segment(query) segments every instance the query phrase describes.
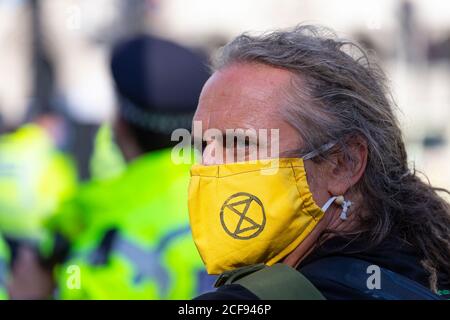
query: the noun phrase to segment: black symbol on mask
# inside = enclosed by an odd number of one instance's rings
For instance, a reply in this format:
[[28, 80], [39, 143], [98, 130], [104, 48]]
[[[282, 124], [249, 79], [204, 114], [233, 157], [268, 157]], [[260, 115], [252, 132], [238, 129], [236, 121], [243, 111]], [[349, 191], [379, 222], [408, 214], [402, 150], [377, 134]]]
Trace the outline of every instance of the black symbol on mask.
[[[266, 222], [266, 218], [263, 204], [262, 203], [259, 198], [251, 194], [243, 192], [239, 192], [229, 197], [222, 206], [220, 213], [220, 218], [222, 226], [228, 235], [236, 239], [245, 240], [253, 238], [259, 235], [263, 231]], [[238, 222], [231, 225], [230, 220], [234, 221], [237, 219], [224, 219], [228, 215], [233, 215], [235, 214], [239, 216]], [[249, 209], [252, 208], [252, 219], [249, 215]], [[240, 206], [240, 210], [236, 209]]]

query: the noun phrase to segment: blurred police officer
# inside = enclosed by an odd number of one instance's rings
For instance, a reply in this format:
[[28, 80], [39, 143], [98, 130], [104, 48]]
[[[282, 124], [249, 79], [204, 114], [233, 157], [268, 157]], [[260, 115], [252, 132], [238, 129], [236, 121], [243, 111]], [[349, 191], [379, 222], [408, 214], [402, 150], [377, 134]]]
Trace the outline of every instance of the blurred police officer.
[[51, 293], [51, 287], [44, 281], [45, 285], [41, 286], [38, 282], [46, 278], [51, 279], [51, 274], [44, 269], [44, 262], [51, 236], [45, 228], [45, 221], [54, 215], [59, 204], [73, 195], [76, 185], [76, 173], [71, 160], [60, 148], [64, 134], [63, 120], [52, 108], [46, 107], [33, 115], [29, 122], [12, 131], [0, 136], [0, 230], [8, 244], [8, 249], [11, 253], [12, 279], [10, 286], [11, 298], [34, 298]]
[[113, 51], [111, 67], [118, 94], [119, 108], [114, 127], [116, 140], [128, 164], [126, 170], [117, 177], [93, 180], [82, 188], [75, 199], [62, 208], [61, 231], [73, 244], [69, 259], [61, 269], [59, 280], [59, 296], [64, 299], [156, 299], [189, 298], [206, 289], [211, 281], [204, 270], [202, 262], [191, 239], [187, 210], [187, 190], [189, 179], [189, 168], [183, 165], [175, 166], [171, 160], [171, 132], [178, 128], [189, 128], [201, 88], [208, 76], [202, 57], [174, 43], [148, 36], [139, 36], [119, 44]]
[[6, 243], [0, 235], [0, 300], [3, 300], [8, 298], [7, 287], [7, 280], [9, 272], [9, 251], [8, 247]]

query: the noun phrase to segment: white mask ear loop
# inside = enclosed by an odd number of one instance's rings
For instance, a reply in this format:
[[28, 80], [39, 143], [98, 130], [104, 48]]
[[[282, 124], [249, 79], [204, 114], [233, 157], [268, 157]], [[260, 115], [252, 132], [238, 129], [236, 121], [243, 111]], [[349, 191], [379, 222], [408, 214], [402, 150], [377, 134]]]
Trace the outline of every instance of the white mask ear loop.
[[322, 210], [324, 212], [326, 212], [331, 205], [337, 198], [337, 196], [332, 196], [334, 197], [329, 198], [325, 204], [323, 205]]
[[344, 197], [345, 196], [339, 195], [341, 196], [334, 196], [328, 199], [327, 201], [322, 208], [322, 212], [326, 212], [331, 205], [331, 204], [335, 202], [342, 207], [342, 211], [340, 215], [340, 219], [342, 220], [346, 220], [348, 216], [347, 217], [347, 213], [349, 209], [352, 204], [352, 202], [348, 200], [347, 202]]

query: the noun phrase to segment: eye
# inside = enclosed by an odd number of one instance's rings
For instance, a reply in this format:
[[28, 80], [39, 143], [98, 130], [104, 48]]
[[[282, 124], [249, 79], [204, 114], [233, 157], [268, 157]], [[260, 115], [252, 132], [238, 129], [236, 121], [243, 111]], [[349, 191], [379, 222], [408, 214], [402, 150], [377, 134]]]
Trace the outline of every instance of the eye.
[[234, 143], [234, 152], [236, 157], [238, 152], [241, 152], [241, 156], [242, 155], [246, 157], [250, 155], [250, 153], [254, 152], [254, 148], [257, 148], [258, 146], [257, 142], [250, 138], [251, 137], [245, 136], [247, 137], [236, 139], [238, 138], [235, 138]]
[[248, 147], [252, 144], [249, 137], [246, 137], [243, 139], [235, 136], [232, 138], [233, 140], [232, 144], [228, 145], [230, 148], [245, 147], [247, 148]]

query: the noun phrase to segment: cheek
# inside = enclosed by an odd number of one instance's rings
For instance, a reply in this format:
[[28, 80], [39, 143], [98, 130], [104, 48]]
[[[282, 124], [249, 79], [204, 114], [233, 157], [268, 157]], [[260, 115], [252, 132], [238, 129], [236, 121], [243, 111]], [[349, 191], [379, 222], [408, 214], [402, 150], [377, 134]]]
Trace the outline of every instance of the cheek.
[[330, 196], [327, 187], [327, 179], [323, 169], [320, 165], [313, 162], [309, 160], [305, 160], [305, 169], [307, 174], [307, 178], [308, 184], [314, 200], [319, 207], [322, 207], [329, 198]]
[[293, 129], [290, 125], [286, 123], [282, 123], [279, 127], [279, 150], [281, 154], [291, 152], [291, 151], [299, 149], [299, 146], [303, 145], [303, 144], [300, 138], [295, 129]]

